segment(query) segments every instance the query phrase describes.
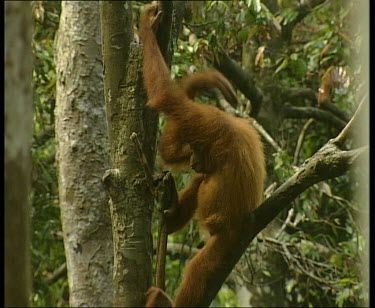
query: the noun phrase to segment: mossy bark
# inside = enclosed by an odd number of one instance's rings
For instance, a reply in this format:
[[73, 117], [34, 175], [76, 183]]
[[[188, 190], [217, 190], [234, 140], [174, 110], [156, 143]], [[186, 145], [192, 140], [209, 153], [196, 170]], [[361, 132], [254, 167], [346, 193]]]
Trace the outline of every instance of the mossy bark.
[[154, 168], [156, 135], [158, 118], [156, 112], [146, 107], [146, 94], [143, 86], [142, 65], [142, 45], [133, 42], [132, 21], [130, 2], [122, 1], [103, 1], [100, 8], [102, 25], [104, 71], [105, 77], [104, 82], [111, 163], [111, 169], [107, 170], [103, 178], [106, 187], [111, 198], [110, 203], [114, 249], [114, 291], [113, 306], [142, 306], [144, 302], [144, 294], [151, 284], [152, 270], [152, 252], [151, 221], [154, 199], [149, 187], [143, 165], [134, 143], [130, 138], [133, 133], [137, 135], [150, 170]]

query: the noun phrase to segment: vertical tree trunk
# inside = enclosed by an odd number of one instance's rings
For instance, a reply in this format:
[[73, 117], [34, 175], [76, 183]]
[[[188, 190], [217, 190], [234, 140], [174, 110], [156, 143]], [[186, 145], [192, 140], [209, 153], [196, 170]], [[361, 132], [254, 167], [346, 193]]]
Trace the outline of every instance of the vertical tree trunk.
[[134, 144], [130, 137], [134, 131], [137, 135], [148, 163], [148, 169], [153, 170], [155, 155], [155, 144], [157, 124], [157, 113], [145, 107], [146, 97], [143, 86], [142, 71], [142, 49], [139, 44], [133, 43], [132, 20], [132, 14], [130, 2], [122, 1], [102, 1], [101, 6], [101, 15], [103, 42], [103, 53], [105, 77], [104, 83], [112, 169], [107, 171], [103, 179], [111, 198], [110, 206], [111, 210], [114, 246], [114, 306], [143, 306], [145, 292], [151, 284], [152, 271], [151, 262], [152, 258], [151, 223], [153, 200], [141, 160]]
[[57, 75], [56, 104], [56, 119], [57, 157], [59, 164], [59, 193], [62, 223], [67, 264], [71, 306], [112, 306], [112, 275], [113, 249], [108, 199], [101, 181], [102, 175], [109, 165], [103, 89], [99, 5], [97, 1], [63, 1], [59, 29], [57, 33], [55, 56]]
[[[357, 100], [359, 102], [363, 99], [365, 99], [362, 115], [360, 120], [360, 124], [353, 132], [353, 148], [370, 144], [370, 88], [370, 30], [370, 15], [363, 12], [369, 12], [370, 8], [370, 1], [359, 1], [355, 11], [350, 21], [353, 23], [351, 28], [354, 33], [358, 26], [361, 30], [362, 41], [359, 50], [358, 59], [352, 59], [353, 64], [360, 59], [361, 66], [360, 75], [356, 82], [361, 82], [364, 87], [363, 91], [367, 93], [365, 98], [358, 95]], [[360, 162], [358, 167], [360, 171], [355, 173], [358, 184], [355, 197], [358, 203], [362, 205], [359, 217], [358, 217], [362, 235], [364, 238], [364, 245], [363, 252], [361, 256], [362, 266], [362, 272], [363, 294], [370, 294], [370, 249], [370, 227], [371, 223], [370, 214], [370, 187], [369, 189], [370, 179], [370, 154]], [[369, 297], [365, 298], [362, 303], [363, 306], [369, 306]], [[369, 152], [373, 152], [372, 148]], [[352, 68], [357, 66], [355, 64]]]
[[5, 183], [6, 187], [5, 200], [5, 306], [12, 307], [12, 306], [25, 307], [30, 305], [29, 299], [31, 294], [30, 250], [30, 215], [29, 192], [31, 161], [30, 150], [32, 135], [32, 93], [31, 89], [32, 69], [31, 36], [32, 32], [31, 9], [29, 2], [5, 2], [6, 13], [5, 30], [5, 120]]

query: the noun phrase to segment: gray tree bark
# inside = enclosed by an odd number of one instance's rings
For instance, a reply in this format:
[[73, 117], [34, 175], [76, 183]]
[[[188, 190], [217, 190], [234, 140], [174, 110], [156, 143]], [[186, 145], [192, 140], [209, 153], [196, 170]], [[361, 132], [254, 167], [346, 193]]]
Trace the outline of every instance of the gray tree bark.
[[113, 249], [110, 216], [107, 197], [101, 179], [102, 175], [109, 165], [109, 160], [103, 89], [99, 5], [97, 1], [63, 1], [60, 22], [56, 40], [55, 58], [57, 75], [56, 102], [56, 123], [57, 153], [59, 176], [59, 192], [70, 295], [70, 306], [112, 306], [112, 277]]
[[[100, 6], [103, 41], [103, 53], [105, 77], [104, 81], [111, 162], [111, 169], [106, 172], [103, 179], [111, 198], [110, 206], [112, 218], [114, 249], [114, 306], [144, 306], [144, 293], [151, 284], [152, 270], [151, 262], [152, 256], [151, 219], [153, 207], [153, 197], [145, 170], [152, 170], [154, 165], [157, 124], [157, 113], [145, 107], [146, 99], [142, 76], [142, 46], [133, 42], [132, 17], [130, 2], [124, 1], [103, 1]], [[138, 154], [136, 144], [130, 139], [134, 132], [138, 136], [134, 140], [139, 141], [145, 158], [142, 163], [141, 155]]]
[[30, 306], [31, 286], [30, 241], [30, 208], [29, 197], [31, 162], [30, 150], [32, 135], [32, 64], [31, 41], [32, 30], [31, 9], [29, 2], [5, 2], [5, 9], [5, 141], [5, 184], [6, 188], [5, 201], [5, 306], [12, 307], [23, 307]]

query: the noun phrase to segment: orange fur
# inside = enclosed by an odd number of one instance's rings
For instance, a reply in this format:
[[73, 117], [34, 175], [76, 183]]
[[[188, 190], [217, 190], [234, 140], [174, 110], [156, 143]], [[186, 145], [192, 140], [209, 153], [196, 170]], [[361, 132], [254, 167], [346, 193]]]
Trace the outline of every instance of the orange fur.
[[236, 95], [230, 83], [222, 74], [215, 70], [207, 70], [209, 71], [200, 72], [187, 76], [181, 79], [180, 84], [183, 88], [190, 99], [194, 99], [196, 93], [202, 90], [208, 90], [212, 88], [216, 88], [220, 90], [224, 96], [227, 101], [233, 106], [237, 106], [238, 103]]
[[[258, 134], [248, 121], [236, 118], [212, 106], [195, 103], [192, 99], [198, 89], [217, 86], [228, 99], [231, 86], [223, 76], [212, 78], [212, 73], [200, 74], [196, 77], [191, 77], [180, 86], [171, 80], [169, 71], [161, 55], [154, 32], [157, 27], [161, 15], [156, 4], [146, 5], [140, 21], [140, 33], [144, 46], [144, 81], [148, 96], [148, 105], [165, 114], [168, 120], [166, 128], [161, 137], [160, 152], [163, 160], [169, 165], [190, 164], [198, 172], [187, 186], [179, 193], [177, 206], [173, 213], [166, 212], [168, 233], [181, 229], [196, 213], [201, 225], [208, 230], [211, 236], [201, 251], [188, 263], [173, 306], [178, 307], [197, 306], [201, 305], [206, 287], [225, 262], [227, 256], [236, 246], [241, 225], [245, 214], [255, 209], [261, 203], [265, 174], [263, 148]], [[171, 302], [163, 290], [153, 287], [148, 290], [146, 307], [172, 306]], [[205, 75], [210, 77], [204, 81]]]

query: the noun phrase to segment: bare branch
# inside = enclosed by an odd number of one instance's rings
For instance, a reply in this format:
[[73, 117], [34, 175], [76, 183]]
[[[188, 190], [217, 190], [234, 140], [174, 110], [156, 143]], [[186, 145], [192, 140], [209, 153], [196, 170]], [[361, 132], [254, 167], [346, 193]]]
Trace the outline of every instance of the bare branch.
[[165, 291], [165, 267], [166, 261], [167, 239], [168, 235], [167, 230], [166, 220], [164, 212], [165, 210], [174, 208], [177, 206], [177, 202], [178, 198], [174, 179], [171, 173], [167, 172], [163, 177], [161, 182], [157, 189], [160, 206], [159, 224], [158, 241], [157, 245], [156, 264], [156, 286]]
[[319, 105], [320, 108], [330, 112], [342, 120], [346, 122], [348, 122], [349, 121], [351, 117], [344, 111], [339, 107], [332, 103], [326, 102], [328, 103], [323, 103]]
[[293, 165], [297, 165], [300, 152], [302, 148], [302, 145], [304, 140], [305, 134], [307, 130], [314, 121], [313, 117], [312, 119], [311, 117], [305, 124], [302, 129], [300, 135], [299, 135], [296, 148], [293, 161]]
[[338, 145], [342, 144], [345, 140], [347, 138], [348, 134], [352, 129], [355, 123], [357, 123], [359, 116], [359, 115], [362, 111], [364, 108], [365, 102], [367, 98], [367, 95], [365, 95], [361, 101], [355, 113], [351, 119], [347, 124], [345, 127], [337, 137], [335, 138], [333, 142]]
[[[306, 99], [312, 102], [314, 106], [318, 105], [317, 92], [310, 88], [296, 87], [292, 87], [290, 88], [280, 88], [280, 91], [282, 91], [282, 96], [285, 101], [292, 101], [296, 99]], [[328, 102], [329, 103], [323, 103], [319, 105], [319, 108], [330, 112], [337, 117], [344, 121], [345, 123], [349, 121], [351, 117], [344, 111], [339, 107], [332, 103]]]
[[280, 236], [287, 226], [289, 226], [294, 215], [294, 209], [292, 208], [288, 211], [288, 215], [282, 226], [276, 235], [275, 238], [278, 238]]
[[296, 87], [284, 88], [280, 87], [280, 89], [285, 100], [293, 100], [297, 98], [307, 99], [317, 104], [317, 94], [314, 90], [310, 88]]
[[67, 273], [67, 266], [65, 261], [64, 263], [59, 266], [53, 273], [48, 273], [46, 278], [45, 279], [46, 284], [50, 285], [54, 283], [58, 280], [63, 277], [66, 277]]
[[250, 117], [247, 115], [240, 114], [237, 110], [232, 107], [225, 99], [221, 92], [215, 89], [214, 92], [215, 94], [218, 98], [220, 107], [227, 112], [235, 116], [247, 119], [250, 121], [260, 134], [277, 152], [281, 151], [281, 148], [268, 133], [255, 119]]
[[266, 141], [278, 152], [279, 152], [282, 150], [281, 148], [262, 126], [254, 119], [252, 119], [252, 123], [257, 130]]
[[285, 104], [283, 108], [283, 112], [285, 117], [290, 118], [313, 118], [317, 120], [321, 121], [337, 128], [341, 130], [346, 124], [343, 120], [337, 117], [331, 113], [321, 109], [313, 107], [296, 107], [289, 104]]

